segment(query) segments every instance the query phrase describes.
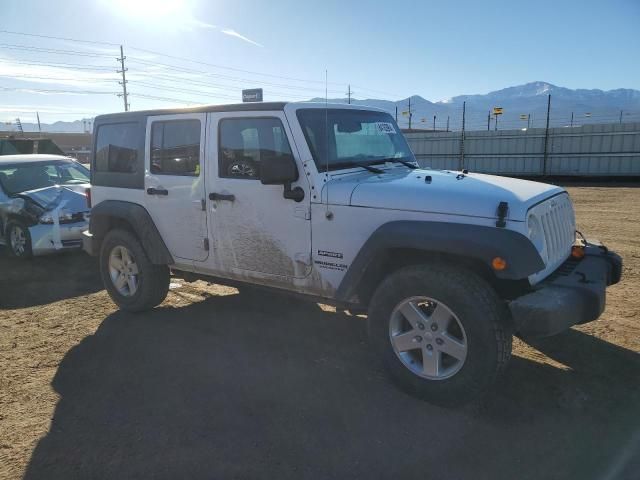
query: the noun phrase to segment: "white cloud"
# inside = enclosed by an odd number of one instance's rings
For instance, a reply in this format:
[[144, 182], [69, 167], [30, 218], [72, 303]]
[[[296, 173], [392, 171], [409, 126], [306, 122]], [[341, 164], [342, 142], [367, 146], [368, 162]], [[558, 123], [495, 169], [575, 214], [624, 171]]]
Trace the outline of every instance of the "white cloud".
[[239, 33], [232, 29], [223, 29], [222, 28], [221, 33], [234, 37], [235, 37], [249, 43], [259, 47], [264, 47], [263, 45]]

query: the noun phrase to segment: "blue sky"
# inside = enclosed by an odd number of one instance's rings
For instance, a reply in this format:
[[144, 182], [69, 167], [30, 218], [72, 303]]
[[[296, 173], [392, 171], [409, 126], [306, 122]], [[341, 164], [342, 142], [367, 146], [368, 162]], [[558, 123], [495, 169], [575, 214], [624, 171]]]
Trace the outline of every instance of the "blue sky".
[[[325, 68], [328, 72], [330, 97], [343, 97], [349, 83], [356, 98], [383, 98], [397, 100], [415, 93], [435, 102], [460, 94], [482, 93], [539, 79], [570, 88], [640, 88], [640, 0], [585, 1], [453, 1], [449, 2], [409, 1], [344, 1], [153, 0], [103, 0], [87, 1], [3, 0], [0, 30], [94, 41], [87, 43], [0, 33], [0, 120], [34, 121], [34, 111], [39, 111], [42, 122], [69, 120], [122, 109], [122, 100], [112, 93], [118, 91], [115, 56], [120, 44], [125, 45], [132, 109], [196, 103], [228, 103], [240, 98], [239, 89], [264, 86], [266, 100], [301, 99], [324, 95]], [[159, 52], [179, 58], [159, 56], [142, 50]], [[188, 62], [180, 59], [193, 59], [210, 65]]]

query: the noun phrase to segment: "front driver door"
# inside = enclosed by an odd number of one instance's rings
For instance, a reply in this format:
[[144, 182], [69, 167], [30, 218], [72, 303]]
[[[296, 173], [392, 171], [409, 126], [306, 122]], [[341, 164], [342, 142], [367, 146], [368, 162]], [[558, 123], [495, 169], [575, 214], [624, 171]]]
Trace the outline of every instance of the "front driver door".
[[[208, 211], [213, 248], [207, 263], [209, 269], [236, 278], [275, 276], [283, 278], [302, 278], [311, 273], [311, 235], [309, 187], [304, 174], [283, 112], [261, 112], [257, 117], [255, 112], [210, 113], [209, 123], [212, 160], [207, 175]], [[260, 167], [272, 157], [286, 155], [296, 161], [300, 178], [292, 186], [300, 186], [305, 192], [305, 198], [299, 202], [283, 198], [283, 185], [263, 185], [259, 180]]]
[[145, 154], [145, 180], [146, 206], [168, 249], [178, 264], [183, 260], [193, 261], [204, 261], [208, 255], [207, 225], [204, 180], [204, 164], [205, 126], [206, 114], [181, 114], [148, 117]]

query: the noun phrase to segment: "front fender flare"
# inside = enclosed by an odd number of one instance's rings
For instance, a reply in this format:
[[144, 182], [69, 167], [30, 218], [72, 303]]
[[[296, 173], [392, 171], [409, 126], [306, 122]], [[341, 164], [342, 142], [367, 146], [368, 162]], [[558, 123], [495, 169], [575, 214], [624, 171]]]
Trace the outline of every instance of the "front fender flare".
[[[455, 223], [420, 221], [393, 221], [380, 226], [363, 245], [359, 252], [347, 271], [336, 292], [337, 298], [347, 302], [355, 293], [366, 272], [367, 268], [376, 257], [394, 249], [409, 249], [467, 257], [481, 262], [494, 272], [497, 278], [512, 280], [525, 279], [530, 275], [543, 269], [545, 265], [537, 250], [527, 237], [517, 232], [501, 228]], [[492, 259], [498, 256], [507, 260], [507, 268], [501, 271], [492, 270]]]
[[89, 230], [93, 238], [92, 242], [97, 243], [92, 247], [97, 254], [102, 240], [107, 233], [114, 219], [126, 222], [131, 228], [140, 240], [151, 262], [160, 265], [172, 265], [174, 261], [150, 215], [146, 209], [140, 205], [132, 202], [113, 200], [106, 200], [93, 207], [91, 211]]

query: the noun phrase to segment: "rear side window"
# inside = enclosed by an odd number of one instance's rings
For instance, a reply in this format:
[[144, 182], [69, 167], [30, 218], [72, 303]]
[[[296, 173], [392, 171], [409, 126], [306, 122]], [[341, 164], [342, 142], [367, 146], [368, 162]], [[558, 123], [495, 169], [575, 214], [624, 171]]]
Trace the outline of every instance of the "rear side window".
[[291, 156], [292, 152], [282, 123], [279, 118], [242, 118], [221, 120], [219, 128], [220, 143], [219, 152], [219, 178], [259, 179], [260, 165], [271, 158], [284, 155]]
[[198, 176], [200, 172], [200, 147], [201, 125], [199, 120], [181, 120], [177, 121], [161, 121], [152, 123], [151, 142], [151, 163], [150, 167], [151, 173], [161, 175], [175, 175]]
[[124, 173], [136, 173], [138, 154], [138, 129], [136, 123], [121, 123], [119, 124], [111, 124], [101, 125], [97, 131], [95, 162], [95, 169], [99, 172]]

